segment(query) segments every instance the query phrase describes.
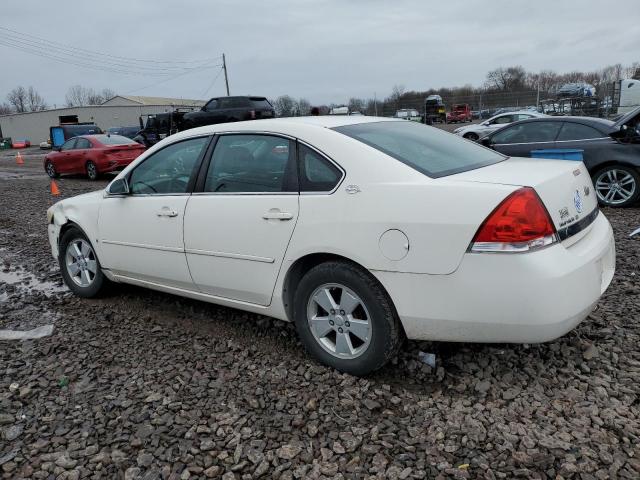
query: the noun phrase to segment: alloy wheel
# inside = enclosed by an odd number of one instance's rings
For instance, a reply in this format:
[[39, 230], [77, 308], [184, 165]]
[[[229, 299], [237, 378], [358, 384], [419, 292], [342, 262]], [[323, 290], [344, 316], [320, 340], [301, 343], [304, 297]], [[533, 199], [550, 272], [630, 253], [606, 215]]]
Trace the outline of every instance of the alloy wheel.
[[341, 284], [330, 283], [322, 285], [313, 292], [309, 299], [307, 307], [307, 318], [312, 335], [322, 348], [333, 356], [344, 359], [353, 359], [365, 352], [371, 341], [372, 329], [371, 318], [363, 301], [354, 291]]
[[96, 165], [92, 162], [88, 162], [86, 166], [87, 174], [89, 178], [89, 179], [93, 180], [97, 178], [98, 174], [97, 173], [97, 169]]
[[56, 175], [55, 167], [54, 167], [53, 163], [49, 162], [47, 162], [46, 167], [46, 171], [49, 177], [54, 178]]
[[89, 243], [83, 239], [79, 238], [70, 242], [67, 247], [65, 258], [66, 267], [70, 277], [75, 284], [84, 288], [89, 287], [95, 279], [98, 271], [98, 267], [95, 253]]
[[596, 179], [595, 184], [596, 193], [600, 201], [606, 204], [613, 205], [618, 205], [629, 201], [635, 194], [637, 186], [635, 178], [631, 174], [624, 170], [611, 168], [603, 171]]

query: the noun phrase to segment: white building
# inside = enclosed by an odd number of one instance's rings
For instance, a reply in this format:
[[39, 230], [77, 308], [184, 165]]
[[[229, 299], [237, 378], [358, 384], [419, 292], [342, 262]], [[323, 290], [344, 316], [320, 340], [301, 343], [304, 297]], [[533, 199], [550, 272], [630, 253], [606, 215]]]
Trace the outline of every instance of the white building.
[[28, 138], [34, 146], [49, 139], [49, 127], [60, 125], [60, 117], [76, 115], [78, 122], [93, 122], [104, 130], [111, 127], [130, 126], [139, 126], [139, 116], [170, 111], [177, 107], [193, 107], [197, 109], [204, 105], [205, 101], [198, 100], [155, 97], [129, 96], [116, 96], [100, 105], [77, 107], [60, 108], [42, 111], [19, 113], [0, 116], [0, 136], [15, 138]]

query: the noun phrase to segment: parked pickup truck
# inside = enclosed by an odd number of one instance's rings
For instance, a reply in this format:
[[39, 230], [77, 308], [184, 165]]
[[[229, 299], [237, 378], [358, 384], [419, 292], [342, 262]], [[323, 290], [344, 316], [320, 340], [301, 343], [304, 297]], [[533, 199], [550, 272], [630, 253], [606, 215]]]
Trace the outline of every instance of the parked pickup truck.
[[471, 106], [468, 104], [454, 104], [451, 111], [447, 113], [447, 123], [467, 122], [471, 122], [473, 120]]
[[213, 98], [203, 106], [201, 110], [187, 113], [184, 115], [182, 129], [187, 129], [200, 126], [222, 123], [258, 119], [271, 118], [275, 117], [275, 111], [273, 107], [265, 97], [251, 96], [230, 96], [226, 97]]

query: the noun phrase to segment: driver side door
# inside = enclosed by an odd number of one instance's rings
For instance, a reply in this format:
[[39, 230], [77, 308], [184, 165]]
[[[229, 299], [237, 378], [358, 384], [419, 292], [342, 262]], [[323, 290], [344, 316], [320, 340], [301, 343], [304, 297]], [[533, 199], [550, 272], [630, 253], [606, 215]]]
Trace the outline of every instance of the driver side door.
[[74, 154], [74, 149], [76, 144], [77, 138], [73, 137], [65, 142], [60, 148], [59, 152], [55, 154], [55, 161], [56, 171], [59, 173], [75, 173], [74, 166], [73, 158]]
[[107, 196], [102, 203], [99, 218], [99, 233], [101, 248], [101, 263], [115, 275], [148, 283], [190, 290], [194, 289], [185, 254], [183, 235], [183, 220], [186, 207], [198, 168], [210, 141], [209, 135], [183, 140], [169, 145], [151, 155], [133, 169], [128, 176], [130, 195]]

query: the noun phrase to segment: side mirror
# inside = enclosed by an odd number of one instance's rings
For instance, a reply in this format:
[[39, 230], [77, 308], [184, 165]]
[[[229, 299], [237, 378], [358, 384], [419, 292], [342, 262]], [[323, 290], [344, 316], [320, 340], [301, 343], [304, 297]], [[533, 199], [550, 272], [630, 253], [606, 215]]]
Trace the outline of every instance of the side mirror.
[[126, 195], [130, 194], [130, 191], [127, 179], [125, 177], [119, 178], [113, 181], [107, 188], [107, 195]]
[[482, 121], [482, 125], [484, 126], [488, 126], [491, 124], [487, 121], [483, 122]]
[[480, 141], [481, 144], [486, 147], [491, 148], [492, 144], [491, 139], [488, 137], [484, 137], [486, 138], [482, 138]]

